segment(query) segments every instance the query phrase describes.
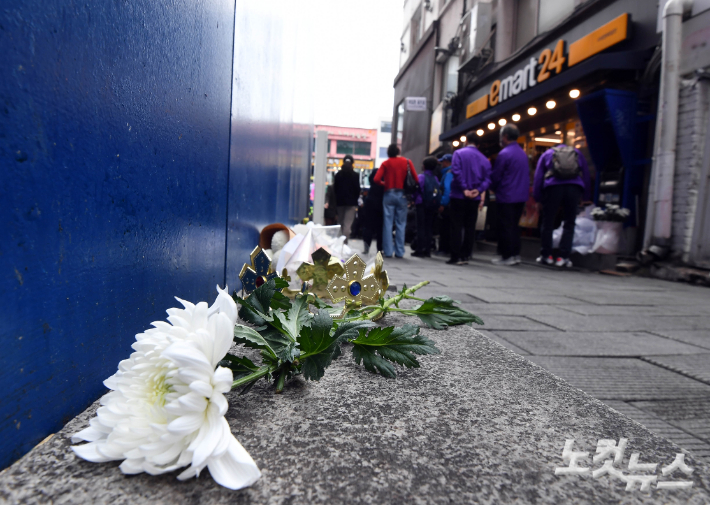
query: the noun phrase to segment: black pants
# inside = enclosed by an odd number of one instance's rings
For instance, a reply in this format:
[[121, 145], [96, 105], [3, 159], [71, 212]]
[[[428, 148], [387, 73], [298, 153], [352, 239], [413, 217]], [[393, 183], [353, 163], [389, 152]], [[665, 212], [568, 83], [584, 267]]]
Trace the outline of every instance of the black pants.
[[520, 256], [521, 244], [519, 221], [526, 202], [520, 202], [518, 203], [498, 203], [497, 207], [498, 215], [499, 228], [498, 251], [504, 260], [512, 256]]
[[451, 216], [451, 232], [450, 243], [451, 259], [456, 260], [462, 260], [471, 256], [473, 249], [475, 237], [475, 230], [478, 212], [479, 201], [467, 198], [461, 199], [453, 198], [450, 200]]
[[364, 215], [365, 219], [362, 225], [362, 236], [365, 247], [369, 249], [372, 240], [376, 239], [377, 251], [383, 251], [382, 237], [384, 216], [381, 204], [378, 209], [375, 205], [364, 207]]
[[417, 226], [416, 245], [416, 252], [419, 254], [430, 255], [431, 250], [433, 223], [436, 213], [436, 208], [427, 207], [423, 204], [416, 205], [416, 222]]
[[438, 251], [444, 253], [450, 253], [451, 222], [450, 213], [450, 207], [446, 206], [443, 211], [440, 215], [439, 242], [438, 247]]
[[552, 255], [552, 240], [555, 218], [559, 209], [562, 208], [562, 215], [564, 222], [563, 231], [559, 247], [560, 257], [568, 259], [571, 253], [574, 235], [575, 221], [582, 192], [582, 188], [575, 184], [560, 184], [545, 188], [543, 194], [543, 203], [541, 237], [541, 256], [546, 257]]

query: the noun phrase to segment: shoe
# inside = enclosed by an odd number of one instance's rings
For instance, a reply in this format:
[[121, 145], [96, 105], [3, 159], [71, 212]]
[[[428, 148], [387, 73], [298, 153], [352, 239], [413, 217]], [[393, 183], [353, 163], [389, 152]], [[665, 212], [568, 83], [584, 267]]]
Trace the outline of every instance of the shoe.
[[468, 265], [469, 263], [469, 261], [465, 259], [464, 259], [456, 262], [456, 265], [460, 265], [458, 266], [464, 265]]
[[451, 258], [445, 263], [447, 264], [454, 265], [458, 264], [458, 260]]
[[558, 267], [565, 267], [569, 268], [573, 266], [571, 260], [559, 257], [554, 264]]
[[402, 259], [405, 257], [403, 256], [399, 256], [395, 255], [394, 258], [398, 259]]
[[491, 260], [492, 263], [495, 263], [497, 261], [502, 261], [503, 259], [502, 255], [495, 255]]
[[537, 263], [546, 265], [550, 265], [554, 264], [554, 259], [551, 255], [546, 258], [542, 257], [544, 256], [539, 256], [536, 260]]
[[369, 248], [370, 250], [369, 246], [363, 249], [363, 253], [364, 255], [368, 255], [369, 253]]
[[490, 262], [494, 264], [494, 265], [513, 266], [517, 264], [515, 257], [516, 256], [512, 256], [506, 259], [494, 259]]
[[520, 255], [516, 255], [515, 257], [514, 255], [515, 263], [516, 264], [521, 264], [522, 262], [521, 257]]
[[410, 254], [410, 256], [415, 257], [423, 258], [428, 256], [425, 253], [415, 252], [414, 252]]

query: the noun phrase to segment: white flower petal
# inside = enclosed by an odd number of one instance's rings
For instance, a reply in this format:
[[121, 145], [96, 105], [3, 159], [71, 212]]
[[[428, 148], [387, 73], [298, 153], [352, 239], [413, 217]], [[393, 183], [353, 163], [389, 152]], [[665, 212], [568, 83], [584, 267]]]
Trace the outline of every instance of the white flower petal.
[[112, 458], [109, 458], [98, 452], [98, 442], [94, 442], [85, 444], [82, 445], [72, 446], [72, 450], [76, 453], [76, 455], [88, 461], [97, 463], [101, 462], [105, 462], [112, 461]]
[[168, 424], [168, 431], [173, 434], [180, 435], [187, 435], [200, 429], [201, 426], [205, 419], [205, 415], [202, 413], [195, 413], [182, 416], [174, 420]]
[[137, 334], [130, 357], [119, 363], [117, 372], [104, 382], [110, 391], [101, 398], [99, 408], [89, 426], [72, 437], [73, 442], [84, 440], [90, 443], [71, 447], [77, 455], [89, 461], [101, 462], [122, 459], [121, 469], [125, 474], [146, 473], [157, 475], [184, 468], [177, 478], [182, 480], [196, 476], [208, 465], [217, 482], [234, 489], [253, 483], [260, 475], [253, 461], [233, 436], [224, 415], [229, 407], [223, 393], [230, 391], [233, 377], [229, 369], [216, 366], [231, 346], [237, 313], [236, 305], [226, 291], [218, 290], [217, 301], [209, 308], [204, 301], [195, 305], [179, 299], [185, 309], [174, 308], [167, 310], [169, 323], [157, 322], [144, 332]]
[[230, 489], [237, 490], [251, 485], [259, 479], [261, 474], [257, 466], [246, 451], [237, 440], [232, 437], [229, 449], [220, 458], [211, 458], [208, 463], [208, 468], [214, 480], [221, 485]]

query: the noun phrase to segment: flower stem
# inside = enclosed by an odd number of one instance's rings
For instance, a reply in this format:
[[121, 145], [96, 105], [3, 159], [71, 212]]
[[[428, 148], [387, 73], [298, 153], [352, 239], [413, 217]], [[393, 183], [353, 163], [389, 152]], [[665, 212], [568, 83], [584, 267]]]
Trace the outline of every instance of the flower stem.
[[[419, 289], [429, 284], [429, 281], [423, 281], [418, 284], [406, 290], [394, 297], [390, 298], [384, 302], [383, 306], [379, 306], [370, 312], [354, 318], [333, 319], [337, 322], [367, 320], [373, 320], [384, 312], [391, 310], [396, 310], [388, 308], [392, 305], [396, 304], [404, 298], [409, 298], [411, 294], [415, 292]], [[402, 311], [404, 309], [397, 309], [398, 311]]]
[[285, 381], [287, 373], [287, 369], [284, 367], [281, 371], [277, 379], [275, 393], [278, 394], [282, 393], [285, 383]]
[[261, 367], [260, 369], [253, 373], [237, 380], [232, 382], [232, 390], [241, 386], [257, 380], [267, 375], [271, 371], [270, 367]]

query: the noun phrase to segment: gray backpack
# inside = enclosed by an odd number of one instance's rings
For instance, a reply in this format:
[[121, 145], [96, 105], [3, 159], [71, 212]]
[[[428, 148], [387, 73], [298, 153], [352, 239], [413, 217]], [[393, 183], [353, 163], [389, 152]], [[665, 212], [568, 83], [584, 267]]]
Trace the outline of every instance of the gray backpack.
[[545, 174], [545, 178], [549, 178], [554, 177], [561, 180], [569, 180], [574, 179], [580, 175], [580, 169], [577, 150], [569, 146], [559, 146], [553, 148], [553, 167]]

